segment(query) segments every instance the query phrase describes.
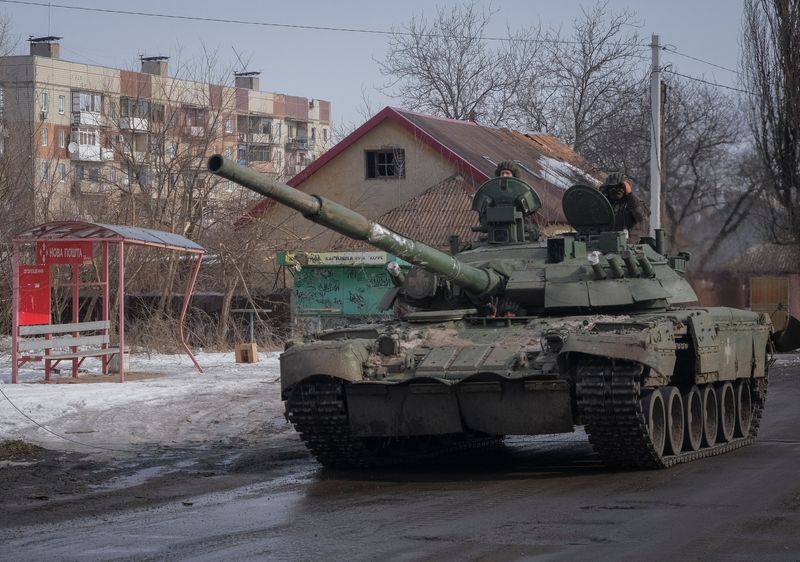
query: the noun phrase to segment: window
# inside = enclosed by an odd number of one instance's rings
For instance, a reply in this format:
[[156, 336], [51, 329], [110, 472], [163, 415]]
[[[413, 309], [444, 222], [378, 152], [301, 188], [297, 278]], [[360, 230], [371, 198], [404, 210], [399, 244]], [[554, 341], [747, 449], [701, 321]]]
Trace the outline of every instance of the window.
[[97, 136], [96, 131], [90, 130], [79, 130], [78, 140], [80, 145], [97, 145]]
[[47, 162], [42, 165], [42, 179], [46, 181], [49, 177], [49, 162]]
[[151, 120], [156, 123], [164, 123], [164, 112], [165, 114], [164, 106], [160, 104], [154, 104], [151, 108]]
[[112, 167], [110, 170], [110, 179], [111, 183], [116, 184], [117, 180], [117, 169]]
[[59, 95], [58, 100], [58, 110], [59, 114], [64, 114], [65, 112], [65, 96], [63, 95]]
[[328, 130], [327, 128], [323, 128], [322, 130], [323, 134], [323, 141], [326, 142], [328, 141]]
[[100, 181], [100, 169], [96, 167], [93, 167], [89, 169], [89, 179], [92, 181], [96, 182]]
[[239, 145], [237, 151], [237, 159], [240, 163], [244, 164], [247, 163], [247, 149], [246, 145]]
[[120, 98], [120, 111], [121, 117], [127, 117], [148, 118], [150, 111], [150, 105], [148, 100], [139, 100], [131, 98]]
[[58, 144], [59, 148], [65, 148], [66, 144], [66, 134], [64, 129], [60, 129], [58, 133]]
[[184, 110], [184, 114], [185, 122], [186, 126], [197, 127], [201, 127], [205, 125], [206, 119], [205, 110], [201, 108], [186, 107]]
[[48, 129], [45, 127], [43, 127], [40, 132], [41, 140], [41, 146], [48, 146]]
[[233, 121], [233, 117], [229, 116], [225, 118], [224, 126], [225, 128], [225, 133], [232, 133], [234, 132]]
[[366, 151], [366, 178], [401, 178], [405, 177], [405, 157], [403, 149], [388, 149], [380, 150]]
[[232, 157], [232, 149], [230, 148], [226, 148], [224, 151], [224, 157], [227, 159], [231, 159]]
[[250, 152], [250, 161], [257, 161], [266, 162], [271, 160], [271, 154], [270, 147], [263, 145], [256, 145], [251, 147]]
[[60, 163], [59, 166], [59, 180], [60, 182], [64, 182], [66, 180], [67, 174], [66, 164], [64, 163]]
[[49, 97], [47, 92], [42, 92], [40, 98], [40, 108], [43, 113], [47, 113], [49, 109]]
[[79, 164], [75, 166], [75, 178], [79, 180], [83, 180], [84, 178], [84, 166]]
[[73, 100], [77, 99], [78, 110], [82, 112], [88, 112], [101, 113], [101, 98], [100, 94], [95, 94], [87, 92], [77, 92], [74, 96]]

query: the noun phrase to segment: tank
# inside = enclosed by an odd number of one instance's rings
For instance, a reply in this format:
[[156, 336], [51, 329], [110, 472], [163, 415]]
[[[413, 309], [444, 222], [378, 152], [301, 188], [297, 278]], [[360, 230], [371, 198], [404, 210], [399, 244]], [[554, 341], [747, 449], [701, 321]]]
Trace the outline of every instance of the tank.
[[656, 469], [724, 453], [754, 442], [766, 400], [771, 353], [800, 346], [798, 322], [793, 319], [778, 333], [767, 314], [724, 307], [701, 307], [684, 274], [690, 255], [666, 251], [663, 232], [633, 243], [624, 232], [610, 231], [614, 214], [606, 198], [593, 187], [575, 185], [563, 194], [563, 210], [574, 232], [541, 240], [529, 217], [541, 207], [540, 197], [528, 184], [514, 177], [492, 178], [478, 189], [473, 201], [481, 240], [470, 249], [450, 255], [399, 234], [335, 202], [299, 191], [216, 155], [207, 162], [210, 171], [299, 211], [309, 220], [393, 254], [413, 264], [407, 272], [393, 264], [386, 266], [396, 286], [385, 295], [383, 305], [405, 309], [402, 319], [328, 331], [288, 342], [281, 356], [281, 390], [287, 416], [312, 454], [326, 467], [372, 467], [418, 460], [457, 450], [499, 444], [504, 436], [567, 433], [582, 425], [597, 453], [606, 465], [628, 469]]

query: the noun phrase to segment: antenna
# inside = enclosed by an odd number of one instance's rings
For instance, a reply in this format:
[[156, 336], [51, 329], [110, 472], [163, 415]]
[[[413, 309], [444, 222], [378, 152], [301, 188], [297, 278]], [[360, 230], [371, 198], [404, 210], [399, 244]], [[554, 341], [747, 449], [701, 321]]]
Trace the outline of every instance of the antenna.
[[242, 68], [241, 67], [242, 72], [246, 72], [246, 66], [244, 62], [242, 60], [239, 54], [236, 50], [234, 46], [232, 45], [231, 47], [237, 58]]

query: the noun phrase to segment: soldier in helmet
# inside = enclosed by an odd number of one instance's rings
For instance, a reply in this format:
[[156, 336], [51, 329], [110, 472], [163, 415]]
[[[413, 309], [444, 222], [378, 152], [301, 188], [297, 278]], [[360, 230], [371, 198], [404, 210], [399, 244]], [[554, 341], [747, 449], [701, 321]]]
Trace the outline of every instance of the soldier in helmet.
[[613, 230], [624, 230], [633, 231], [637, 225], [641, 225], [636, 234], [643, 235], [643, 224], [647, 217], [647, 211], [643, 203], [637, 196], [633, 194], [630, 182], [619, 172], [609, 174], [604, 184], [600, 187], [600, 191], [604, 194], [611, 204], [614, 214], [614, 221]]
[[512, 177], [519, 178], [519, 167], [516, 162], [511, 160], [506, 160], [508, 161], [503, 161], [498, 164], [495, 171], [495, 177]]

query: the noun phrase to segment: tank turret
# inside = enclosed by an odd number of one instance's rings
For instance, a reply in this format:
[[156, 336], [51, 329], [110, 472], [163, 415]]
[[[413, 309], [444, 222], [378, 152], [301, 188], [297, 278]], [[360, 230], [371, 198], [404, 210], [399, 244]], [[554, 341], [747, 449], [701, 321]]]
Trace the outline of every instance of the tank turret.
[[293, 208], [312, 221], [351, 238], [363, 241], [416, 265], [405, 275], [398, 267], [388, 269], [398, 289], [383, 302], [388, 307], [398, 294], [415, 307], [436, 310], [479, 308], [478, 314], [517, 316], [535, 314], [631, 309], [664, 309], [671, 305], [694, 303], [698, 298], [682, 274], [688, 255], [668, 258], [658, 252], [664, 249], [656, 244], [629, 244], [626, 232], [612, 232], [613, 212], [606, 198], [595, 188], [577, 185], [566, 191], [563, 198], [564, 213], [575, 231], [539, 243], [537, 230], [528, 217], [541, 208], [540, 196], [528, 184], [515, 177], [497, 177], [485, 182], [475, 193], [472, 208], [477, 212], [480, 225], [473, 229], [484, 234], [474, 249], [452, 256], [395, 232], [344, 206], [320, 196], [307, 194], [216, 154], [207, 162], [210, 171]]

